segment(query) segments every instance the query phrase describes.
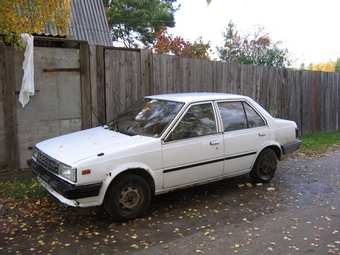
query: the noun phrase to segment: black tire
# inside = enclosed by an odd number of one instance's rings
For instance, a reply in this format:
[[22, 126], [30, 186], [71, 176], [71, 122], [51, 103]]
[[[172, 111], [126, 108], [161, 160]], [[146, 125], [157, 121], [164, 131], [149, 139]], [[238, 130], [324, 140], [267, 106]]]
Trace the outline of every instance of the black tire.
[[116, 220], [123, 221], [132, 220], [144, 214], [148, 207], [150, 203], [151, 199], [151, 191], [150, 187], [146, 181], [141, 177], [137, 175], [133, 174], [124, 174], [123, 176], [119, 177], [111, 183], [107, 191], [104, 202], [104, 206], [106, 210], [111, 217]]
[[270, 181], [274, 176], [277, 168], [277, 164], [278, 160], [276, 155], [274, 151], [270, 149], [267, 148], [262, 151], [261, 152], [257, 158], [253, 167], [250, 173], [250, 177], [256, 182], [262, 183], [266, 183]]

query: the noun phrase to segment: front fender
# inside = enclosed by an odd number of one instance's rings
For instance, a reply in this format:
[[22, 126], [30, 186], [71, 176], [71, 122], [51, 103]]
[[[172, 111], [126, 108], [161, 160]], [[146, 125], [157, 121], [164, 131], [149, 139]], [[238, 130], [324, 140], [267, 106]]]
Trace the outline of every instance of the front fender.
[[150, 168], [150, 166], [140, 162], [128, 162], [130, 163], [126, 163], [119, 165], [115, 166], [112, 170], [107, 173], [102, 186], [101, 192], [104, 192], [102, 199], [104, 199], [106, 191], [112, 182], [113, 181], [120, 175], [126, 173], [130, 171], [134, 171], [138, 170], [143, 171], [143, 174], [137, 173], [143, 177], [144, 177], [146, 173], [150, 178], [146, 181], [150, 182], [154, 182], [149, 184], [153, 189], [151, 190], [155, 190], [162, 189], [163, 185], [163, 177], [161, 169], [157, 170], [154, 170]]

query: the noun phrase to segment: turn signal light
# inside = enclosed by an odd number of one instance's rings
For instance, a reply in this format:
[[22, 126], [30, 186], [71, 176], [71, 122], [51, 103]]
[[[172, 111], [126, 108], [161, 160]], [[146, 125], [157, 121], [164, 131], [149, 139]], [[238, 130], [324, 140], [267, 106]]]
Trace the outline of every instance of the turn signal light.
[[91, 170], [89, 169], [85, 169], [87, 170], [82, 170], [82, 175], [86, 175], [91, 173]]

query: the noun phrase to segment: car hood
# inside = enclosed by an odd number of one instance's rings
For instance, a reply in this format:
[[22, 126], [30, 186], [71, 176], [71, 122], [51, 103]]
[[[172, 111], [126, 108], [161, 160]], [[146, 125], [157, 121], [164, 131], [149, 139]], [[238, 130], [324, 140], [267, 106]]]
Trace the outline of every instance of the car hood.
[[65, 135], [46, 140], [41, 142], [36, 145], [37, 148], [46, 154], [55, 159], [66, 164], [71, 165], [79, 161], [99, 154], [109, 152], [107, 151], [121, 150], [132, 145], [136, 145], [144, 143], [153, 138], [138, 135], [132, 136], [125, 135], [118, 132], [112, 131], [102, 127], [97, 127]]

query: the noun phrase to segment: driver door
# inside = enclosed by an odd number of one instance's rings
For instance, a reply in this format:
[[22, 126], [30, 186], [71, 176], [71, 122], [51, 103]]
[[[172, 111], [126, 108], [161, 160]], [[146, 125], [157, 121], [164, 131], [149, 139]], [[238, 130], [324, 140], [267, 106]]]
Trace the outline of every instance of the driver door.
[[211, 102], [191, 105], [166, 139], [162, 144], [163, 160], [163, 166], [164, 188], [167, 189], [201, 182], [218, 177], [222, 176], [223, 172], [224, 151], [223, 138], [223, 134], [217, 132], [217, 125], [216, 118], [213, 106]]

